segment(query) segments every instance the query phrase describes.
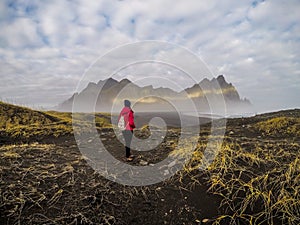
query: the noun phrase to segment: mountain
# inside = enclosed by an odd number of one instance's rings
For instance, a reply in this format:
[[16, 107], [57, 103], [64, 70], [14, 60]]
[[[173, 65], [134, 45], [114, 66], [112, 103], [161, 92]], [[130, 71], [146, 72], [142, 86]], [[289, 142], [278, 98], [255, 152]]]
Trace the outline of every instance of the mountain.
[[[236, 89], [231, 83], [227, 83], [223, 75], [219, 75], [218, 77], [210, 80], [206, 78], [199, 83], [182, 91], [178, 92], [168, 88], [155, 88], [151, 85], [141, 87], [126, 79], [119, 81], [112, 78], [101, 80], [97, 83], [90, 82], [82, 92], [76, 93], [70, 98], [58, 105], [59, 106], [55, 109], [60, 111], [91, 112], [95, 111], [108, 112], [117, 112], [122, 108], [124, 99], [128, 99], [132, 101], [134, 109], [140, 111], [191, 111], [194, 105], [199, 112], [210, 112], [211, 108], [220, 109], [226, 107], [228, 113], [239, 113], [251, 111], [251, 104], [249, 100], [245, 99], [241, 99]], [[72, 107], [75, 100], [76, 104]]]

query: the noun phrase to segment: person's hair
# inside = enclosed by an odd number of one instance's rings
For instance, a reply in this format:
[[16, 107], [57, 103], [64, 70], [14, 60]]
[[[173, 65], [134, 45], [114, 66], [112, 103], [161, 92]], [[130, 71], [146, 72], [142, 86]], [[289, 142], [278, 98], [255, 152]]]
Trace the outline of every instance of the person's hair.
[[131, 102], [128, 100], [124, 100], [124, 106], [129, 107], [131, 106]]

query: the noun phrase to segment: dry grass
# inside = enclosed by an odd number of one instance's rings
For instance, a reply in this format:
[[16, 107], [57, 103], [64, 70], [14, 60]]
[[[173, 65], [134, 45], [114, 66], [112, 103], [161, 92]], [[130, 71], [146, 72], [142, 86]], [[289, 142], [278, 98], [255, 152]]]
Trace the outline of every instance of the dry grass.
[[[203, 173], [203, 177], [206, 177], [206, 181], [209, 187], [209, 192], [222, 197], [220, 208], [222, 215], [212, 220], [212, 224], [290, 224], [297, 225], [300, 221], [300, 167], [299, 144], [282, 141], [260, 141], [256, 140], [254, 148], [246, 145], [244, 141], [240, 143], [236, 139], [224, 142], [213, 163]], [[194, 154], [192, 161], [186, 167], [185, 172], [192, 174], [197, 174], [202, 164], [203, 154], [206, 145], [199, 143], [198, 149]]]
[[[90, 121], [94, 118], [94, 123], [97, 129], [99, 129], [107, 127], [111, 127], [110, 119], [110, 115], [106, 113], [86, 114], [88, 113], [77, 113], [73, 115], [75, 119], [72, 124], [72, 113], [64, 112], [57, 112], [53, 111], [43, 112], [29, 109], [29, 108], [17, 106], [1, 102], [0, 103], [0, 137], [3, 136], [7, 139], [20, 140], [27, 140], [36, 138], [51, 137], [59, 137], [71, 134], [75, 131], [80, 131], [80, 128], [84, 127], [88, 127], [93, 125]], [[89, 122], [88, 126], [85, 124]]]
[[6, 223], [10, 225], [17, 224], [122, 224], [126, 224], [117, 210], [120, 207], [126, 207], [135, 195], [143, 193], [147, 196], [148, 191], [148, 187], [132, 188], [116, 184], [103, 178], [91, 169], [78, 151], [71, 150], [54, 145], [33, 143], [35, 144], [11, 145], [0, 147], [0, 193], [0, 210], [3, 214], [0, 216], [5, 216]]
[[286, 117], [281, 116], [281, 117], [272, 118], [258, 123], [254, 126], [258, 131], [262, 132], [263, 135], [268, 136], [270, 135], [275, 136], [292, 135], [290, 136], [300, 137], [300, 118]]

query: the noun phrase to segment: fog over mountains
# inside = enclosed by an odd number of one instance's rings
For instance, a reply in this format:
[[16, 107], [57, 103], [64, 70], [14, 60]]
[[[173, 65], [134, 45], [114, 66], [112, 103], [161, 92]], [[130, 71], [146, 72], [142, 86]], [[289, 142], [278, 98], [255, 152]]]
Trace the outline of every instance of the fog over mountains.
[[250, 113], [252, 109], [252, 105], [248, 99], [241, 99], [235, 87], [231, 83], [227, 83], [223, 75], [217, 77], [210, 80], [205, 78], [198, 84], [179, 92], [168, 88], [154, 88], [152, 85], [141, 87], [126, 79], [118, 81], [112, 78], [101, 80], [97, 83], [90, 82], [82, 92], [76, 93], [71, 97], [57, 106], [56, 110], [61, 111], [90, 112], [118, 112], [123, 106], [123, 99], [129, 99], [132, 103], [132, 108], [136, 111], [146, 112], [153, 111], [177, 111], [184, 112], [195, 111], [203, 113], [215, 113], [224, 114], [224, 109], [227, 114], [235, 114]]

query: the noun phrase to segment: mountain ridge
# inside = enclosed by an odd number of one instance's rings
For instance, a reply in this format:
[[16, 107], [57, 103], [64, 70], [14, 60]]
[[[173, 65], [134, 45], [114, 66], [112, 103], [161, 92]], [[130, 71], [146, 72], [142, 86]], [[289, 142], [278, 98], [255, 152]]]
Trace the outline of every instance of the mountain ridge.
[[[76, 107], [75, 111], [86, 112], [101, 111], [105, 112], [112, 111], [112, 107], [119, 108], [121, 107], [123, 99], [130, 99], [135, 105], [136, 109], [140, 110], [169, 111], [169, 110], [174, 111], [174, 103], [184, 106], [187, 105], [187, 100], [190, 99], [195, 103], [197, 109], [203, 109], [200, 111], [209, 111], [210, 104], [218, 104], [217, 101], [224, 100], [226, 105], [230, 109], [237, 107], [241, 108], [243, 107], [250, 108], [252, 105], [248, 99], [241, 99], [239, 94], [235, 87], [231, 83], [227, 83], [223, 75], [219, 75], [217, 78], [213, 78], [210, 80], [206, 78], [190, 87], [187, 88], [181, 91], [177, 91], [166, 87], [161, 87], [155, 88], [151, 85], [139, 86], [126, 78], [118, 81], [113, 78], [98, 81], [97, 83], [91, 82], [79, 93], [75, 93], [68, 99], [59, 104], [55, 109], [59, 111], [70, 111], [74, 110], [73, 105], [74, 100], [76, 100]], [[92, 102], [96, 103], [91, 105]]]

